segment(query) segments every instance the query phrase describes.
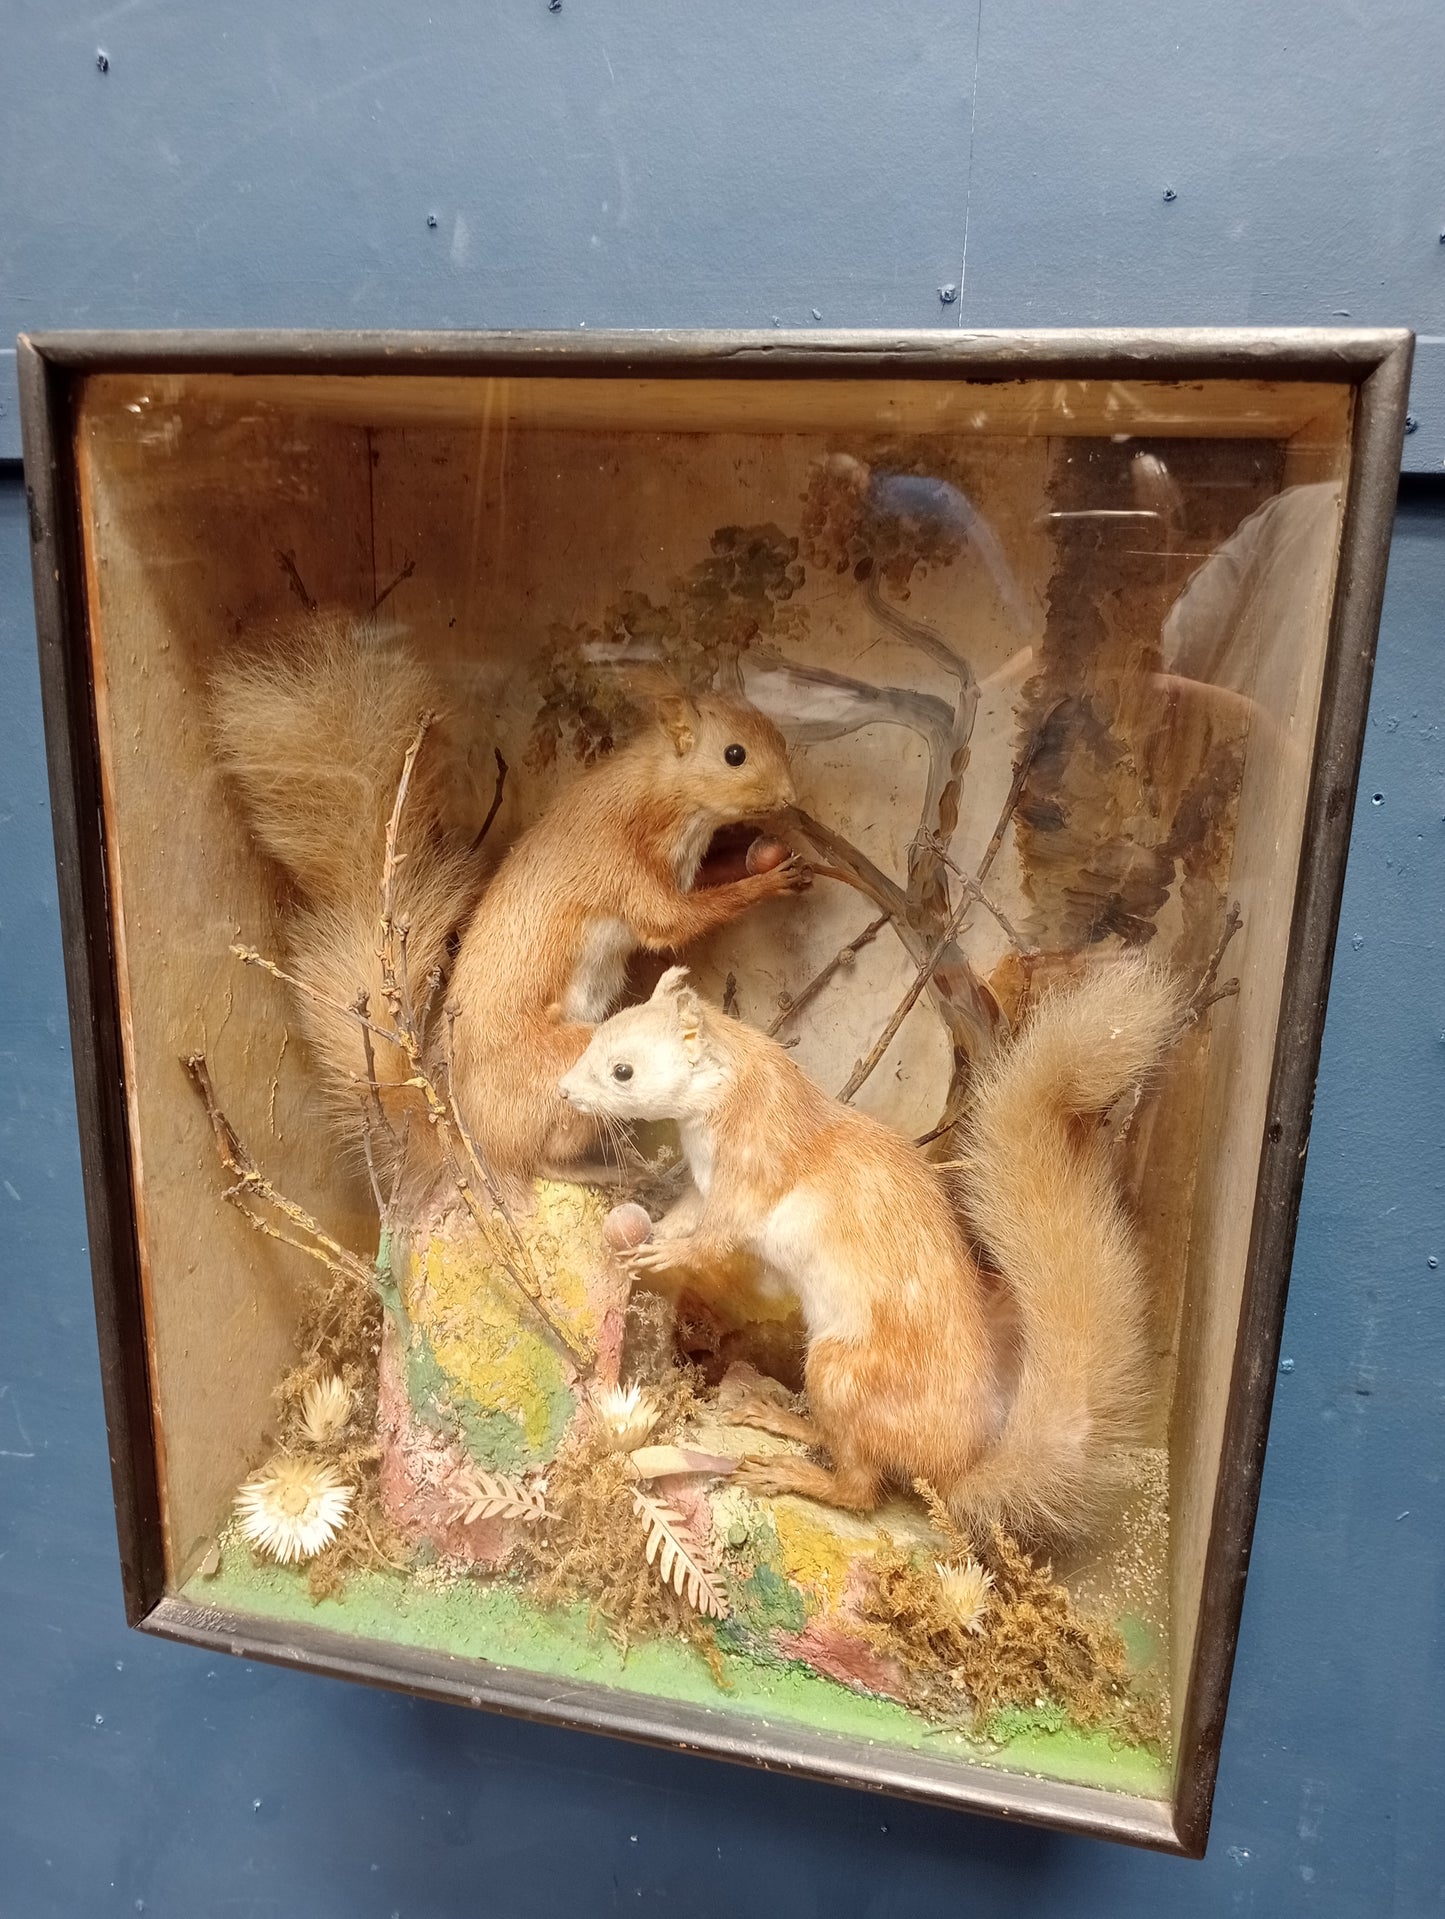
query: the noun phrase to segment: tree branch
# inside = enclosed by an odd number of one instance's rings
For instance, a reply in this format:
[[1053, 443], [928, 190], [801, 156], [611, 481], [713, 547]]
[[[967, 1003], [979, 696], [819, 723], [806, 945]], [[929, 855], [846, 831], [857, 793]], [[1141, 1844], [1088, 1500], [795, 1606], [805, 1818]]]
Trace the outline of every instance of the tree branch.
[[872, 941], [883, 927], [890, 923], [891, 916], [885, 912], [872, 921], [863, 931], [841, 948], [834, 956], [778, 1013], [766, 1030], [768, 1037], [774, 1037], [818, 995], [840, 969], [848, 965], [861, 949]]

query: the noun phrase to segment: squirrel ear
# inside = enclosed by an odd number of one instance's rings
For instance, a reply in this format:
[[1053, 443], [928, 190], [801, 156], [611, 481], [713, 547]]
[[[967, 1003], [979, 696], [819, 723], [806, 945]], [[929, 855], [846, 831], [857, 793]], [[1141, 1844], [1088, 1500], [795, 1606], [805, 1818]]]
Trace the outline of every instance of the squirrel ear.
[[674, 1007], [684, 1053], [689, 1062], [695, 1064], [701, 1056], [704, 1049], [702, 1030], [703, 1001], [688, 982], [688, 970], [684, 967], [679, 966], [666, 969], [654, 990], [653, 1000], [665, 1005], [670, 1001]]
[[677, 965], [668, 968], [660, 975], [651, 997], [655, 1001], [664, 1001], [679, 994], [686, 986], [689, 976], [686, 966]]
[[630, 695], [650, 707], [657, 722], [680, 758], [694, 747], [700, 715], [681, 680], [661, 661], [628, 661], [621, 668], [623, 683]]
[[696, 743], [696, 727], [700, 716], [692, 700], [683, 692], [657, 699], [655, 703], [656, 718], [662, 730], [671, 743], [678, 758], [684, 757]]

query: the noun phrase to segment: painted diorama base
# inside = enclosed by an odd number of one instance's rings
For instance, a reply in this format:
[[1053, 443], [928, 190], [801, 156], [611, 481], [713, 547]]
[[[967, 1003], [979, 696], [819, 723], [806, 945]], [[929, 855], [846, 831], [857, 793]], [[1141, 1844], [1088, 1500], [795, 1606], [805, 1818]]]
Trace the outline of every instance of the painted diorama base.
[[747, 1656], [721, 1654], [724, 1690], [701, 1655], [685, 1643], [663, 1639], [634, 1642], [624, 1651], [589, 1623], [586, 1606], [542, 1609], [512, 1580], [455, 1579], [438, 1581], [383, 1572], [353, 1574], [341, 1597], [315, 1601], [309, 1594], [305, 1571], [263, 1562], [239, 1542], [225, 1541], [215, 1576], [193, 1575], [182, 1596], [207, 1609], [332, 1627], [365, 1640], [422, 1648], [536, 1674], [591, 1681], [631, 1693], [696, 1704], [724, 1713], [803, 1725], [897, 1747], [1148, 1798], [1165, 1796], [1171, 1768], [1159, 1750], [1069, 1725], [1056, 1708], [1018, 1709], [997, 1715], [985, 1739], [929, 1723], [899, 1704], [854, 1692], [796, 1663], [762, 1664]]
[[[713, 1359], [712, 1378], [674, 1355], [675, 1312], [657, 1298], [629, 1312], [626, 1268], [603, 1234], [609, 1200], [587, 1186], [545, 1180], [513, 1225], [514, 1243], [539, 1260], [556, 1324], [589, 1352], [591, 1379], [581, 1382], [472, 1220], [454, 1207], [385, 1240], [376, 1266], [382, 1320], [354, 1312], [312, 1354], [311, 1378], [370, 1378], [328, 1428], [291, 1374], [281, 1390], [283, 1449], [361, 1482], [334, 1560], [285, 1567], [252, 1548], [236, 1521], [223, 1531], [182, 1593], [209, 1611], [335, 1626], [352, 1635], [688, 1703], [1146, 1797], [1168, 1791], [1167, 1742], [1146, 1735], [1165, 1724], [1167, 1472], [1162, 1448], [1132, 1450], [1113, 1522], [1077, 1562], [1058, 1567], [1069, 1596], [1006, 1541], [993, 1542], [999, 1585], [985, 1588], [979, 1619], [948, 1637], [943, 1570], [969, 1547], [917, 1496], [857, 1515], [791, 1496], [767, 1497], [730, 1484], [730, 1460], [800, 1451], [797, 1443], [731, 1421], [744, 1402], [789, 1403], [783, 1387], [744, 1360]], [[657, 1509], [678, 1546], [706, 1575], [699, 1590], [660, 1577], [668, 1562], [644, 1547]], [[917, 1618], [919, 1597], [944, 1620], [944, 1641], [980, 1662], [950, 1670]], [[630, 1409], [608, 1426], [606, 1406]]]

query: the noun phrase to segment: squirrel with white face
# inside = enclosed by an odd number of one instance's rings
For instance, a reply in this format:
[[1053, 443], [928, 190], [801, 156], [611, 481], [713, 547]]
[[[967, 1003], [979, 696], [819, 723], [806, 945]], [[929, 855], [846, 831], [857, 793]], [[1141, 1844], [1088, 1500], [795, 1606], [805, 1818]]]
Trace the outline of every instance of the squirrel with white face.
[[[288, 647], [222, 669], [212, 688], [218, 756], [242, 795], [254, 837], [287, 871], [305, 903], [291, 924], [291, 967], [305, 988], [297, 1007], [331, 1104], [346, 1130], [358, 1131], [368, 1067], [360, 1022], [346, 1011], [364, 990], [374, 1019], [385, 1017], [378, 947], [379, 890], [386, 834], [405, 754], [425, 711], [435, 717], [412, 776], [394, 861], [395, 925], [405, 929], [406, 964], [414, 1000], [460, 936], [445, 1003], [453, 1037], [451, 1089], [488, 1168], [519, 1202], [530, 1178], [596, 1149], [600, 1130], [560, 1098], [558, 1084], [622, 989], [627, 960], [636, 949], [681, 950], [764, 901], [797, 893], [809, 883], [809, 869], [777, 847], [778, 864], [713, 886], [694, 886], [709, 843], [719, 828], [774, 816], [794, 800], [784, 740], [770, 720], [742, 699], [689, 694], [660, 675], [644, 690], [650, 715], [635, 737], [565, 787], [509, 851], [483, 892], [469, 843], [449, 818], [448, 794], [458, 781], [457, 721], [420, 661], [349, 621], [319, 620]], [[373, 1042], [375, 1073], [389, 1114], [424, 1165], [428, 1124], [404, 1052], [378, 1035]]]
[[677, 1121], [695, 1189], [632, 1257], [639, 1278], [665, 1283], [745, 1251], [797, 1295], [807, 1328], [806, 1389], [811, 1419], [757, 1398], [734, 1410], [733, 1419], [828, 1451], [832, 1469], [793, 1454], [746, 1459], [735, 1482], [766, 1495], [795, 1494], [859, 1512], [876, 1507], [889, 1485], [929, 1480], [963, 1526], [999, 1524], [1036, 1543], [1062, 1543], [1088, 1533], [1117, 1474], [1118, 1448], [1135, 1436], [1146, 1391], [1146, 1301], [1139, 1257], [1109, 1163], [1110, 1140], [1094, 1119], [1151, 1072], [1182, 1021], [1182, 996], [1168, 971], [1140, 956], [1123, 956], [1041, 999], [1024, 1030], [978, 1074], [957, 1182], [966, 1218], [999, 1269], [1012, 1323], [1007, 1332], [958, 1217], [949, 1176], [892, 1129], [821, 1092], [774, 1041], [704, 1003], [677, 967], [664, 974], [650, 1001], [605, 1020], [560, 1085], [567, 1103], [583, 1114]]

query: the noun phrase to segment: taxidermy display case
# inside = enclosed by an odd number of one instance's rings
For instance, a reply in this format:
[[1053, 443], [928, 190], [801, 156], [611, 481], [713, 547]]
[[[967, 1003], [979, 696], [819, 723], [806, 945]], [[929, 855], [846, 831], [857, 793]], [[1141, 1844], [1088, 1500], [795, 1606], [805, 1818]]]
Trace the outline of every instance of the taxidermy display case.
[[1255, 1506], [1383, 574], [1411, 346], [1406, 333], [1332, 332], [976, 335], [51, 335], [20, 342], [39, 625], [90, 1226], [128, 1611], [136, 1625], [184, 1640], [555, 1721], [1193, 1853], [1203, 1848]]

